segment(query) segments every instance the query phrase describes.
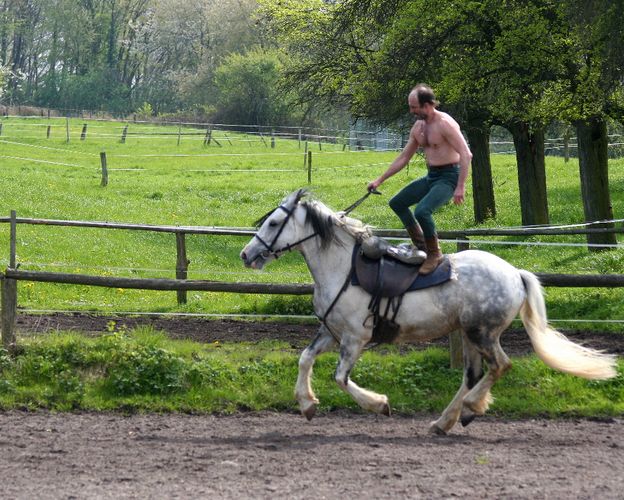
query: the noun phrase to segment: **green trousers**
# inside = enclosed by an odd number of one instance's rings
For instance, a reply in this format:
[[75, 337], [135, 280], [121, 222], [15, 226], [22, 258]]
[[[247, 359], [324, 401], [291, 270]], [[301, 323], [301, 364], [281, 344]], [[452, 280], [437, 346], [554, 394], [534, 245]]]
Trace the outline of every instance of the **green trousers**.
[[[418, 221], [426, 238], [430, 238], [436, 234], [436, 229], [432, 214], [436, 209], [442, 206], [452, 199], [459, 175], [459, 165], [450, 165], [449, 166], [429, 168], [427, 175], [416, 180], [407, 185], [389, 201], [389, 205], [401, 220], [405, 227], [413, 225]], [[410, 209], [412, 205], [416, 205], [413, 214]]]

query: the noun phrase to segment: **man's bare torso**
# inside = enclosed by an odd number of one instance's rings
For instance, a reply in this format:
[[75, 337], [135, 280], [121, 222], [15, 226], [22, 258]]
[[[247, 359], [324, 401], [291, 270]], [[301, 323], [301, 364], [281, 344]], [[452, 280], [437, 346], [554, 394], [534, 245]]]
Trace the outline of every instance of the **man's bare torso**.
[[459, 152], [454, 149], [445, 137], [445, 131], [449, 128], [459, 127], [449, 114], [437, 111], [435, 117], [428, 123], [424, 120], [417, 120], [412, 129], [411, 133], [413, 137], [424, 151], [428, 165], [433, 167], [458, 163], [460, 158]]

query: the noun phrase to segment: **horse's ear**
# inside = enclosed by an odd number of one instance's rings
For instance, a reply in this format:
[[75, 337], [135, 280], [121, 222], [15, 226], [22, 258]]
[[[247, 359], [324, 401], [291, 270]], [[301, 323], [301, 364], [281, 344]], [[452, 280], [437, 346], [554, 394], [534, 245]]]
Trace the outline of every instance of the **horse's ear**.
[[294, 201], [296, 205], [298, 203], [299, 203], [300, 200], [309, 194], [308, 190], [305, 188], [301, 188], [296, 192]]

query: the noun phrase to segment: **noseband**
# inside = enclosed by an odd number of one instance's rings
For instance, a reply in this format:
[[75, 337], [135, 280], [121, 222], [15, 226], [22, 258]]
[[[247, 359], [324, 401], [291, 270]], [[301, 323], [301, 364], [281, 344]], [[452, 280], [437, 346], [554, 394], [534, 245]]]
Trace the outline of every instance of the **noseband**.
[[290, 219], [294, 213], [294, 209], [290, 210], [281, 204], [277, 209], [281, 209], [285, 211], [287, 215], [277, 233], [269, 245], [257, 233], [254, 235], [262, 244], [267, 249], [260, 254], [265, 258], [273, 256], [277, 259], [283, 253], [288, 252], [298, 245], [318, 235], [320, 233], [315, 232], [293, 243], [290, 243], [278, 249], [274, 250], [273, 248], [279, 237], [285, 228]]

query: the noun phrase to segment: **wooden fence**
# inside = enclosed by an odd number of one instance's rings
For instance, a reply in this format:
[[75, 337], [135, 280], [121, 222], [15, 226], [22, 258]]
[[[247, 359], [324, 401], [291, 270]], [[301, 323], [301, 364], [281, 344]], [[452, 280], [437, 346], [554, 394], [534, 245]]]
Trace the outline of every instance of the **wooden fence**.
[[[17, 281], [47, 282], [119, 288], [171, 291], [176, 291], [179, 304], [186, 303], [186, 291], [202, 291], [262, 294], [308, 295], [313, 294], [313, 284], [242, 283], [187, 279], [189, 261], [187, 257], [185, 235], [190, 234], [240, 236], [250, 238], [256, 231], [252, 229], [225, 227], [169, 226], [25, 218], [18, 218], [13, 210], [10, 217], [0, 217], [0, 223], [10, 223], [10, 250], [9, 265], [0, 278], [2, 282], [1, 313], [2, 339], [5, 348], [12, 349], [15, 344], [15, 322], [17, 311]], [[176, 236], [176, 279], [116, 277], [50, 272], [20, 270], [16, 261], [17, 224], [133, 230], [172, 233]], [[440, 238], [457, 240], [457, 251], [469, 249], [470, 237], [483, 236], [584, 235], [595, 233], [624, 233], [624, 228], [597, 228], [588, 227], [574, 229], [540, 228], [518, 229], [475, 229], [460, 231], [440, 231]], [[544, 287], [624, 287], [624, 275], [581, 275], [536, 273]], [[451, 358], [452, 366], [461, 366], [461, 336], [453, 333], [450, 337]], [[377, 235], [388, 238], [408, 238], [404, 230], [376, 230]]]

